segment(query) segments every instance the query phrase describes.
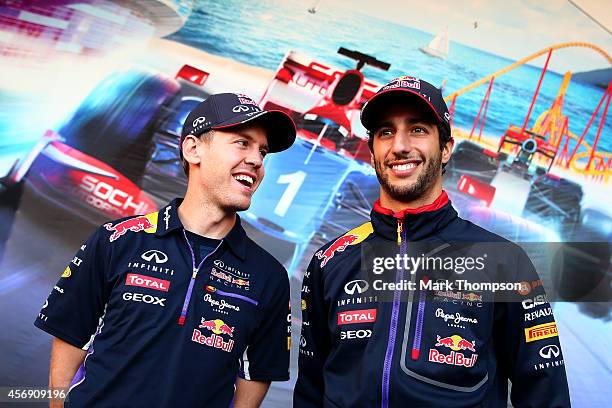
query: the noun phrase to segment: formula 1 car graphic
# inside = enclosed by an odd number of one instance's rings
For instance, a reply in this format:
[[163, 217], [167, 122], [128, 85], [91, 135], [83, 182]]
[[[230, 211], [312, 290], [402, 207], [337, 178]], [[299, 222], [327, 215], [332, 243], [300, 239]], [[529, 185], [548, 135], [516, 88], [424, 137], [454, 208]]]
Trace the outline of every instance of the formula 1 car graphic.
[[566, 75], [552, 108], [541, 114], [532, 129], [511, 125], [499, 140], [496, 152], [470, 140], [459, 142], [455, 148], [448, 166], [445, 182], [447, 189], [459, 193], [458, 201], [470, 198], [489, 208], [500, 210], [546, 226], [557, 232], [562, 240], [571, 240], [580, 226], [582, 205], [584, 193], [580, 184], [551, 172], [552, 166], [560, 152], [561, 139], [554, 122], [564, 119], [561, 111], [565, 91], [571, 76]]
[[[210, 73], [186, 64], [173, 78], [161, 74], [137, 71], [116, 72], [96, 86], [61, 128], [56, 131], [48, 131], [27, 156], [15, 164], [8, 175], [0, 179], [0, 189], [10, 190], [27, 183], [37, 193], [97, 226], [106, 220], [150, 212], [174, 197], [184, 195], [186, 179], [177, 154], [179, 137], [184, 120], [193, 107], [209, 95], [204, 85]], [[366, 65], [386, 70], [389, 65], [363, 53], [340, 48], [339, 54], [357, 61], [355, 69], [343, 70], [294, 52], [287, 53], [271, 81], [263, 92], [260, 104], [267, 109], [279, 109], [289, 113], [298, 125], [298, 138], [291, 148], [279, 155], [268, 155], [265, 160], [266, 175], [242, 219], [268, 237], [290, 244], [294, 253], [289, 259], [288, 272], [293, 274], [306, 256], [306, 249], [336, 237], [368, 220], [373, 203], [379, 194], [379, 184], [371, 164], [366, 132], [359, 122], [359, 110], [381, 85], [365, 78], [361, 70]], [[605, 241], [610, 218], [601, 212], [580, 207], [582, 192], [579, 185], [550, 174], [532, 158], [542, 152], [551, 155], [535, 136], [522, 138], [509, 130], [500, 143], [519, 146], [515, 150], [494, 152], [468, 140], [457, 144], [445, 177], [445, 187], [461, 215], [496, 233], [516, 241], [559, 241], [556, 230], [542, 223], [542, 219], [553, 219], [568, 226], [566, 238], [577, 232], [576, 224]]]
[[[26, 157], [16, 162], [9, 173], [0, 180], [0, 190], [15, 189], [26, 181], [35, 192], [94, 224], [110, 219], [147, 213], [154, 210], [173, 194], [182, 194], [187, 183], [176, 154], [179, 136], [184, 119], [193, 107], [209, 95], [200, 87], [205, 83], [208, 73], [185, 64], [174, 78], [136, 70], [113, 73], [96, 86], [59, 130], [48, 130]], [[160, 183], [164, 189], [155, 189]]]

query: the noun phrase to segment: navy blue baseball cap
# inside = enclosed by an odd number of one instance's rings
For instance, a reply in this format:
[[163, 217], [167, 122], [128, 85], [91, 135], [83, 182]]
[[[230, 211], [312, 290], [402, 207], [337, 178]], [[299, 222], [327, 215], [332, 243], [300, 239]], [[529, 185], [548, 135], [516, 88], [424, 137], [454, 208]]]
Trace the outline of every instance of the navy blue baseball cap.
[[282, 111], [274, 110], [262, 110], [253, 99], [243, 94], [229, 93], [212, 94], [205, 100], [197, 105], [188, 115], [184, 123], [179, 145], [179, 149], [182, 156], [182, 143], [185, 137], [189, 135], [198, 136], [210, 130], [225, 129], [251, 122], [255, 122], [261, 125], [266, 132], [269, 152], [279, 152], [287, 149], [294, 143], [296, 136], [296, 127], [291, 117]]
[[449, 138], [451, 134], [450, 121], [450, 114], [441, 92], [437, 87], [423, 80], [409, 76], [401, 76], [393, 80], [378, 90], [364, 105], [361, 111], [361, 122], [367, 130], [372, 130], [377, 125], [380, 115], [389, 104], [384, 103], [390, 101], [389, 96], [405, 95], [407, 103], [414, 103], [415, 100], [421, 100], [430, 110], [441, 125], [448, 131]]

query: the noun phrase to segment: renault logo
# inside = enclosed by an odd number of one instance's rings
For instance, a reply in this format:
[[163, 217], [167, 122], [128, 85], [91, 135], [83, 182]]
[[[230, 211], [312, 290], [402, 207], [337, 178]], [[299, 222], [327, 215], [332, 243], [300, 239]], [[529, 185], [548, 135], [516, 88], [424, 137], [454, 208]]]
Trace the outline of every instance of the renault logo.
[[549, 345], [542, 347], [539, 352], [540, 356], [546, 359], [557, 358], [560, 354], [560, 350], [558, 346], [554, 345]]
[[160, 251], [156, 250], [149, 250], [141, 255], [141, 258], [149, 262], [153, 261], [158, 264], [162, 264], [166, 262], [167, 262], [168, 258], [166, 254]]
[[348, 295], [361, 294], [367, 291], [369, 287], [369, 285], [367, 281], [363, 280], [354, 280], [345, 284], [344, 289], [344, 290]]

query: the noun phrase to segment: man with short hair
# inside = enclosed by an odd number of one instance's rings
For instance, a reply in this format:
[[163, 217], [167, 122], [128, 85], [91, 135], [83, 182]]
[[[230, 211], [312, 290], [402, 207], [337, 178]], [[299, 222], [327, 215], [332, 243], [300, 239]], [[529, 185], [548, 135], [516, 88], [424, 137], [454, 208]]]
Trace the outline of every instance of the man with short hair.
[[[302, 295], [302, 334], [299, 353], [299, 372], [294, 394], [294, 407], [507, 407], [509, 379], [512, 384], [511, 401], [516, 407], [570, 407], [569, 393], [557, 331], [551, 309], [531, 261], [518, 246], [469, 222], [458, 217], [442, 187], [442, 177], [453, 147], [449, 113], [440, 91], [426, 81], [406, 76], [395, 79], [380, 89], [363, 107], [360, 120], [368, 132], [373, 165], [380, 183], [380, 197], [371, 213], [371, 220], [323, 246], [313, 257], [304, 276]], [[458, 277], [469, 283], [526, 282], [526, 291], [499, 293], [457, 288]], [[432, 259], [444, 260], [436, 265], [429, 270], [427, 266]], [[372, 257], [381, 253], [388, 257]]]
[[179, 143], [180, 155], [189, 177], [185, 199], [176, 199], [156, 212], [103, 224], [84, 244], [64, 272], [41, 311], [35, 325], [55, 337], [51, 351], [50, 388], [70, 388], [64, 406], [79, 407], [103, 406], [148, 407], [227, 407], [233, 402], [234, 407], [259, 407], [271, 382], [289, 380], [288, 321], [289, 285], [287, 272], [277, 260], [247, 237], [236, 212], [248, 209], [253, 195], [264, 176], [263, 158], [267, 153], [284, 151], [295, 141], [295, 125], [288, 115], [277, 111], [263, 111], [250, 97], [240, 94], [224, 93], [210, 96], [187, 116]]

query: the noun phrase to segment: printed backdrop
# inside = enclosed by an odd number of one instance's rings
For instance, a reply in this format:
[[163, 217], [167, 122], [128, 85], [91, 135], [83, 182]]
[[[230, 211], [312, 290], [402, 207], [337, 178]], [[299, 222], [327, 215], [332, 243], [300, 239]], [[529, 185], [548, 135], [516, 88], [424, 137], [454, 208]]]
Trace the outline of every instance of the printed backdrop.
[[[95, 228], [110, 219], [151, 212], [185, 191], [186, 182], [178, 157], [178, 136], [188, 111], [212, 93], [228, 91], [247, 93], [266, 107], [284, 110], [293, 117], [299, 129], [298, 140], [288, 152], [266, 157], [266, 175], [249, 210], [241, 214], [249, 234], [286, 265], [292, 281], [294, 347], [299, 343], [299, 294], [304, 267], [319, 245], [366, 221], [379, 187], [369, 157], [366, 133], [359, 121], [359, 108], [381, 85], [400, 75], [418, 76], [441, 88], [451, 110], [455, 148], [443, 185], [461, 216], [516, 242], [555, 242], [581, 251], [595, 262], [577, 267], [543, 268], [540, 273], [548, 292], [555, 294], [554, 312], [558, 322], [574, 406], [603, 406], [609, 401], [612, 360], [608, 351], [612, 330], [610, 254], [612, 215], [609, 205], [612, 156], [612, 122], [606, 118], [612, 87], [610, 18], [603, 1], [529, 3], [521, 0], [496, 3], [468, 0], [435, 2], [369, 1], [150, 1], [144, 10], [141, 2], [104, 0], [0, 1], [0, 323], [0, 347], [7, 352], [0, 367], [0, 386], [43, 386], [47, 383], [50, 337], [31, 325], [45, 299], [78, 247]], [[292, 381], [273, 385], [264, 406], [287, 406], [296, 377], [296, 352], [292, 350]]]

